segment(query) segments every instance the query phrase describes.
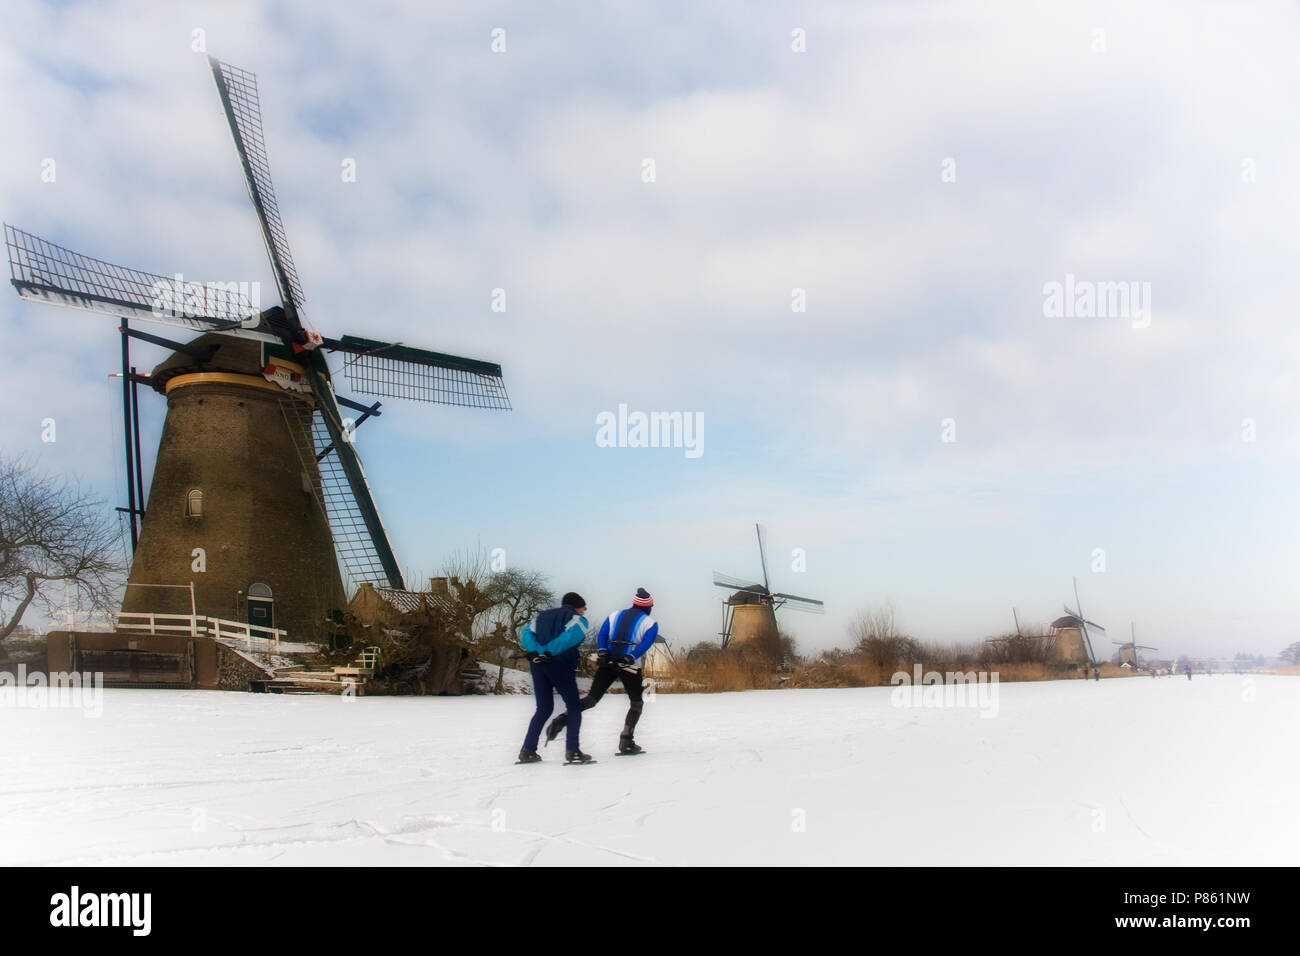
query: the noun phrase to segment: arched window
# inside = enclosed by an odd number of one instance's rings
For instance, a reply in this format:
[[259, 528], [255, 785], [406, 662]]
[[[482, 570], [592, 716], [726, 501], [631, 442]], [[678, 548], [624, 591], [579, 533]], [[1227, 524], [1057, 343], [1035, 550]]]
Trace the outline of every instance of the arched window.
[[201, 490], [197, 489], [193, 489], [188, 492], [186, 502], [186, 515], [190, 517], [202, 517], [202, 503], [203, 495]]
[[273, 597], [272, 589], [267, 585], [263, 583], [254, 583], [249, 588], [248, 594], [250, 598], [267, 600], [271, 600]]

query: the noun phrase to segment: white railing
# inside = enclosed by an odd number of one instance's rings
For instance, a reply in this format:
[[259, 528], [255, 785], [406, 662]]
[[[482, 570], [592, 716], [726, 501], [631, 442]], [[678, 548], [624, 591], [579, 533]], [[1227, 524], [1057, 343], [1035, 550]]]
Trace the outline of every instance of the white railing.
[[187, 634], [191, 636], [207, 636], [220, 640], [242, 640], [249, 651], [253, 649], [255, 640], [263, 647], [269, 645], [273, 651], [278, 652], [281, 640], [287, 636], [287, 630], [271, 628], [207, 616], [132, 612], [123, 612], [118, 615], [117, 627], [121, 630], [137, 631], [151, 635], [164, 635]]
[[206, 633], [206, 629], [199, 625], [207, 619], [194, 615], [122, 612], [117, 615], [117, 628], [123, 630], [136, 630], [143, 631], [151, 635], [166, 634], [186, 634], [197, 637], [200, 633]]
[[274, 652], [279, 653], [281, 639], [287, 636], [287, 630], [255, 626], [247, 623], [208, 617], [209, 635], [218, 640], [228, 639], [242, 640], [248, 650], [253, 650], [255, 640], [261, 649], [270, 649]]

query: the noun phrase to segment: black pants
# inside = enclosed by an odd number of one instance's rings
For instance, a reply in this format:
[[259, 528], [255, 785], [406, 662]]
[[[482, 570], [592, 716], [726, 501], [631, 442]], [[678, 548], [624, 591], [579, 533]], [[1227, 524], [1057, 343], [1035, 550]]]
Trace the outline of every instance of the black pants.
[[[581, 699], [581, 710], [585, 711], [594, 708], [616, 679], [621, 681], [629, 699], [629, 707], [621, 736], [631, 738], [643, 709], [642, 691], [643, 687], [642, 672], [638, 669], [630, 671], [614, 663], [610, 662], [598, 667], [589, 692]], [[548, 736], [556, 734], [567, 725], [567, 712], [556, 717], [551, 726]]]

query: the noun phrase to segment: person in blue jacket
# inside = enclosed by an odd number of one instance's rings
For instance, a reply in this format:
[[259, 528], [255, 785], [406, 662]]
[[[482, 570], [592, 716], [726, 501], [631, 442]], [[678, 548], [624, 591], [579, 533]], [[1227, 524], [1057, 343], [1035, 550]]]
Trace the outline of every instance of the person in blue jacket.
[[642, 659], [658, 637], [658, 624], [649, 614], [655, 602], [646, 589], [638, 588], [631, 607], [613, 613], [602, 624], [598, 637], [598, 666], [591, 688], [578, 708], [566, 702], [567, 711], [556, 717], [547, 729], [548, 744], [568, 725], [571, 718], [574, 724], [581, 722], [581, 712], [594, 707], [616, 679], [621, 680], [629, 700], [629, 708], [619, 740], [619, 753], [624, 755], [642, 753], [643, 749], [635, 743], [633, 736], [643, 708]]
[[[586, 601], [574, 591], [563, 595], [561, 607], [543, 611], [521, 631], [521, 648], [532, 656], [530, 669], [536, 701], [536, 709], [529, 726], [517, 763], [530, 763], [542, 760], [537, 751], [541, 731], [554, 709], [553, 692], [558, 691], [568, 708], [580, 714], [580, 701], [576, 678], [579, 655], [578, 647], [586, 637], [589, 624], [584, 616]], [[567, 730], [565, 763], [590, 763], [594, 759], [581, 751], [579, 744], [580, 716]]]

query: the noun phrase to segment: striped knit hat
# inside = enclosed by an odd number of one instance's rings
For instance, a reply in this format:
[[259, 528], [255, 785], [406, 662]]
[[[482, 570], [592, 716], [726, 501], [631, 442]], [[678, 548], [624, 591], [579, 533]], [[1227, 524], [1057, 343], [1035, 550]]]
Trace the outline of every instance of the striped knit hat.
[[633, 600], [633, 606], [647, 608], [652, 607], [654, 603], [653, 599], [647, 590], [643, 588], [638, 588]]

